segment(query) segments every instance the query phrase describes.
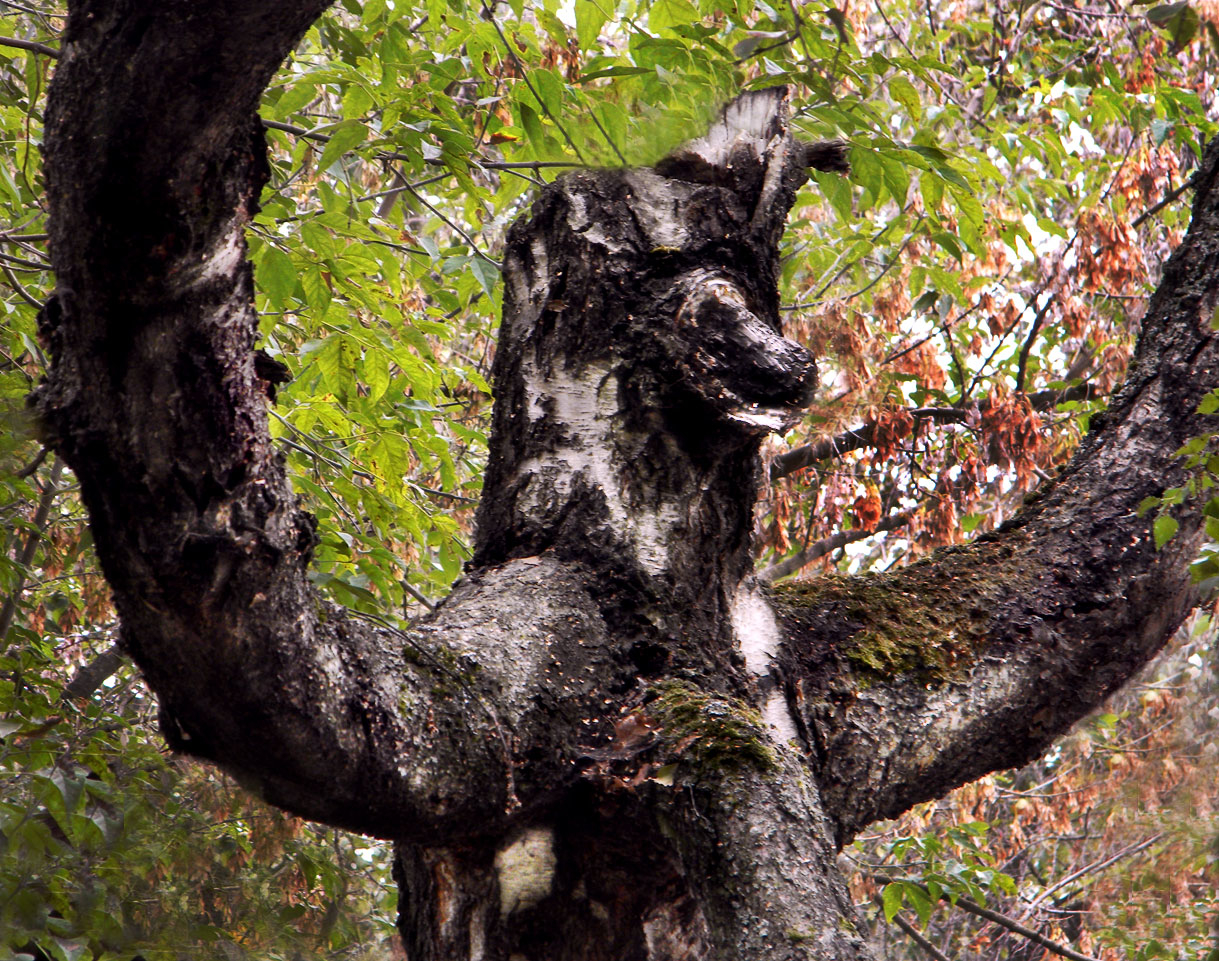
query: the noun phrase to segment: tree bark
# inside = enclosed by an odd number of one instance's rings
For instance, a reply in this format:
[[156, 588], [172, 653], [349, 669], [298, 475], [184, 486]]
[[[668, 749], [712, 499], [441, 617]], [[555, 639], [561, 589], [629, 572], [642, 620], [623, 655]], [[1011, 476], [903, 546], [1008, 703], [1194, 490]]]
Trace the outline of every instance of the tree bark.
[[266, 387], [254, 366], [255, 318], [243, 231], [266, 175], [256, 102], [271, 73], [324, 4], [318, 1], [72, 3], [47, 119], [46, 167], [57, 290], [41, 317], [54, 365], [33, 399], [48, 441], [77, 474], [129, 649], [158, 696], [170, 745], [219, 763], [273, 802], [302, 815], [396, 840], [404, 938], [414, 959], [866, 959], [834, 849], [864, 825], [986, 772], [1029, 759], [1156, 652], [1196, 600], [1183, 567], [1201, 536], [1195, 519], [1160, 553], [1133, 507], [1179, 477], [1172, 451], [1205, 425], [1193, 412], [1219, 363], [1209, 321], [1215, 303], [1218, 146], [1207, 150], [1191, 228], [1153, 301], [1130, 379], [1061, 479], [1004, 529], [895, 574], [766, 593], [752, 580], [749, 537], [763, 435], [792, 421], [816, 385], [813, 358], [780, 335], [777, 240], [808, 164], [842, 169], [841, 145], [802, 145], [791, 136], [782, 89], [743, 94], [709, 131], [648, 171], [580, 171], [548, 186], [508, 236], [493, 436], [473, 564], [450, 596], [411, 634], [389, 630], [319, 600], [305, 577], [315, 537], [313, 520], [298, 507], [266, 427]]

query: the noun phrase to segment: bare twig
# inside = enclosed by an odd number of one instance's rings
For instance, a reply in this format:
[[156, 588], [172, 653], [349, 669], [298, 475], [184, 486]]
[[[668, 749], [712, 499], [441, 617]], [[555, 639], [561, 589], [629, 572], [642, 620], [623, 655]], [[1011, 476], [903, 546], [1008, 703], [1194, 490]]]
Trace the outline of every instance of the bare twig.
[[435, 603], [431, 601], [424, 595], [406, 581], [404, 580], [400, 582], [404, 591], [430, 611], [435, 609]]
[[[871, 444], [875, 425], [869, 423], [845, 431], [820, 441], [793, 449], [775, 457], [770, 465], [770, 480], [775, 481], [818, 461], [838, 457]], [[1062, 389], [1047, 389], [1028, 395], [1028, 400], [1035, 411], [1047, 411], [1065, 402], [1096, 399], [1101, 394], [1093, 384], [1082, 384]], [[912, 408], [907, 411], [914, 419], [929, 419], [937, 423], [961, 423], [967, 419], [969, 406]], [[978, 404], [979, 410], [984, 411], [990, 406], [990, 398], [985, 398]]]
[[15, 616], [20, 597], [28, 580], [27, 571], [32, 563], [39, 544], [44, 538], [52, 507], [59, 492], [57, 485], [63, 468], [62, 462], [56, 459], [41, 494], [27, 539], [17, 560], [19, 569], [17, 580], [0, 610], [0, 642], [7, 635]]
[[36, 310], [42, 310], [43, 304], [31, 295], [20, 282], [10, 268], [5, 264], [0, 261], [0, 269], [10, 284], [22, 299]]
[[58, 49], [39, 42], [26, 40], [4, 36], [0, 36], [0, 46], [7, 46], [42, 54], [53, 58], [57, 58], [61, 55]]
[[893, 922], [914, 941], [917, 946], [937, 961], [952, 961], [933, 944], [911, 924], [903, 918], [898, 912], [893, 918]]
[[1125, 858], [1139, 853], [1156, 843], [1163, 837], [1164, 833], [1160, 832], [1145, 840], [1128, 846], [1109, 857], [1091, 863], [1068, 875], [1041, 893], [1030, 904], [1026, 912], [1025, 916], [1057, 891], [1080, 878], [1092, 873], [1098, 872]]
[[1131, 227], [1136, 229], [1153, 216], [1180, 197], [1184, 192], [1194, 186], [1197, 182], [1198, 174], [1196, 173], [1178, 187], [1168, 193], [1165, 197], [1148, 209], [1131, 223]]
[[[1097, 959], [1074, 950], [1049, 938], [1037, 931], [1021, 924], [1014, 919], [979, 905], [963, 897], [958, 897], [954, 903], [966, 912], [989, 921], [1020, 935], [1053, 953], [1073, 961], [1099, 961]], [[945, 892], [944, 899], [948, 899], [949, 895]]]
[[919, 508], [915, 506], [895, 513], [879, 521], [874, 528], [842, 531], [818, 541], [796, 554], [766, 568], [757, 575], [758, 581], [768, 584], [795, 573], [812, 562], [839, 548], [882, 532], [890, 531], [905, 525], [912, 518]]

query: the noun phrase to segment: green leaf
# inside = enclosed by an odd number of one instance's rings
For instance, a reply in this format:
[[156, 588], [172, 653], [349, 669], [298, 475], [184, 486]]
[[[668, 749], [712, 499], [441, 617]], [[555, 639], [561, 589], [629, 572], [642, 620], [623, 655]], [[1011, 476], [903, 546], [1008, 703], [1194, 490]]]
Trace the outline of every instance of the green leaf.
[[350, 119], [342, 122], [331, 132], [330, 139], [326, 144], [318, 164], [319, 168], [324, 171], [329, 169], [337, 159], [366, 140], [368, 135], [368, 127], [358, 120]]
[[1157, 517], [1153, 525], [1153, 531], [1156, 549], [1159, 550], [1178, 532], [1179, 524], [1175, 518], [1167, 514], [1162, 514]]
[[610, 14], [607, 9], [610, 5], [610, 0], [575, 0], [574, 8], [577, 32], [577, 38], [581, 51], [593, 51], [601, 30], [605, 23], [609, 20]]
[[886, 885], [882, 892], [882, 906], [886, 921], [892, 923], [894, 917], [903, 905], [903, 895], [906, 885], [902, 882], [893, 882]]
[[921, 121], [922, 114], [920, 97], [912, 83], [899, 73], [889, 79], [887, 86], [888, 91], [893, 98], [904, 107], [911, 118], [916, 122]]
[[1178, 2], [1155, 7], [1147, 11], [1146, 16], [1148, 20], [1168, 33], [1174, 45], [1179, 47], [1187, 45], [1197, 36], [1202, 22], [1198, 14], [1187, 2]]
[[255, 278], [258, 285], [268, 296], [275, 308], [282, 311], [286, 303], [296, 289], [297, 279], [297, 272], [289, 256], [274, 246], [267, 244], [263, 249], [255, 271]]
[[1141, 517], [1151, 510], [1159, 507], [1162, 502], [1162, 498], [1158, 496], [1148, 496], [1142, 500], [1136, 509], [1136, 514]]
[[300, 110], [316, 97], [317, 92], [315, 85], [306, 81], [300, 81], [289, 87], [280, 97], [274, 106], [274, 117], [281, 120], [285, 119]]
[[500, 278], [500, 269], [493, 263], [481, 256], [477, 255], [471, 258], [469, 266], [472, 272], [478, 280], [479, 284], [488, 297], [492, 296], [494, 289]]

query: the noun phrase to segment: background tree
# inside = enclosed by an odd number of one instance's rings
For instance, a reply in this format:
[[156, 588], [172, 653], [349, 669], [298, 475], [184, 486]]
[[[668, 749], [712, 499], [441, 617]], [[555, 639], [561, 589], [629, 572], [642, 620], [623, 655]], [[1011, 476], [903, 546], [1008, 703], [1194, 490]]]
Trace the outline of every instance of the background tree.
[[[813, 117], [811, 136], [844, 133], [852, 139], [856, 197], [825, 181], [841, 220], [795, 225], [785, 272], [816, 299], [841, 290], [840, 300], [790, 312], [823, 359], [822, 378], [835, 402], [815, 409], [820, 431], [838, 441], [779, 461], [778, 475], [807, 458], [819, 510], [797, 509], [800, 478], [777, 487], [765, 534], [774, 547], [813, 557], [869, 530], [913, 521], [915, 537], [880, 541], [881, 566], [994, 521], [1022, 495], [1019, 488], [1062, 461], [1079, 417], [1118, 374], [1144, 287], [1139, 258], [1153, 267], [1165, 249], [1120, 226], [1163, 198], [1182, 156], [1171, 145], [1193, 140], [1208, 101], [1173, 83], [1206, 81], [1189, 11], [1153, 11], [1160, 33], [1142, 19], [1040, 7], [1002, 11], [983, 34], [964, 8], [910, 18], [893, 9], [827, 18], [760, 8], [723, 12], [671, 4], [614, 16], [594, 5], [577, 6], [574, 26], [542, 9], [507, 28], [448, 9], [420, 12], [365, 6], [359, 22], [341, 13], [308, 36], [270, 109], [293, 128], [280, 143], [297, 152], [263, 214], [254, 254], [268, 306], [266, 351], [297, 368], [278, 409], [300, 483], [316, 494], [315, 513], [348, 518], [318, 549], [318, 570], [336, 599], [366, 609], [439, 594], [461, 557], [457, 525], [425, 504], [469, 495], [460, 485], [480, 469], [477, 412], [486, 340], [475, 324], [459, 337], [453, 323], [474, 318], [468, 301], [495, 298], [494, 273], [464, 240], [513, 216], [520, 195], [494, 178], [516, 178], [508, 162], [653, 161], [689, 129], [689, 105], [723, 101], [755, 70], [804, 83], [800, 121]], [[23, 782], [40, 786], [29, 802], [94, 812], [84, 795], [59, 790], [89, 767], [66, 769], [40, 723], [57, 712], [23, 698], [12, 715], [32, 753], [13, 756]], [[35, 563], [46, 587], [20, 597], [24, 623], [27, 610], [71, 631], [81, 595], [53, 566], [58, 555], [74, 563], [80, 521], [65, 513], [66, 542], [35, 561], [40, 541], [21, 538], [14, 559]], [[1098, 372], [1049, 432], [1038, 433], [1023, 401], [990, 403], [1018, 386], [1040, 388], [1069, 373]], [[21, 137], [37, 131], [46, 53], [17, 57], [9, 122]], [[11, 395], [22, 394], [37, 358], [30, 307], [13, 297]], [[14, 698], [30, 692], [24, 679], [49, 669], [46, 633], [16, 634], [28, 663], [15, 675]], [[20, 148], [12, 159], [10, 203], [26, 207], [38, 194], [34, 157]], [[8, 269], [35, 302], [41, 276], [36, 250], [26, 250]], [[18, 39], [53, 42], [42, 23], [22, 17]], [[420, 187], [410, 171], [442, 165], [448, 180]], [[1032, 228], [1074, 223], [1058, 246]], [[626, 137], [630, 119], [651, 111], [651, 130]], [[38, 521], [27, 477], [13, 488]], [[40, 823], [19, 800], [13, 823]], [[412, 245], [424, 252], [404, 259], [386, 244]], [[320, 51], [338, 51], [338, 63], [312, 62]], [[373, 406], [384, 396], [407, 396], [404, 404]], [[1030, 391], [1030, 407], [1059, 399]], [[899, 402], [917, 409], [905, 417], [886, 407]], [[363, 165], [347, 150], [355, 145], [373, 162]], [[417, 489], [397, 480], [415, 467]], [[986, 126], [953, 127], [965, 115]], [[367, 57], [367, 35], [382, 55]]]

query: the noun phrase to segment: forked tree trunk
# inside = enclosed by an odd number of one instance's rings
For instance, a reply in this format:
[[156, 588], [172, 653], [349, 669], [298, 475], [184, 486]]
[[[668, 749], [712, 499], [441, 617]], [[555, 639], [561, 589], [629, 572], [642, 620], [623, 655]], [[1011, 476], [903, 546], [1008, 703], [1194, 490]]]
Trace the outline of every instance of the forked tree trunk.
[[761, 436], [792, 421], [816, 384], [812, 357], [780, 335], [776, 286], [778, 237], [807, 165], [842, 167], [841, 146], [800, 144], [790, 133], [783, 90], [750, 92], [727, 107], [711, 131], [650, 170], [576, 172], [547, 187], [507, 238], [504, 321], [494, 370], [497, 405], [474, 563], [446, 601], [410, 635], [383, 628], [319, 601], [307, 578], [315, 524], [298, 506], [266, 426], [265, 391], [253, 359], [257, 325], [243, 232], [267, 170], [254, 114], [263, 85], [323, 4], [317, 0], [219, 0], [209, 4], [73, 0], [47, 116], [46, 166], [56, 293], [40, 317], [53, 366], [33, 400], [48, 441], [75, 470], [130, 650], [161, 702], [163, 731], [174, 748], [213, 760], [286, 810], [397, 841], [403, 933], [413, 961], [847, 960], [867, 957], [834, 853], [863, 826], [995, 769], [1028, 761], [1160, 649], [1197, 598], [1184, 568], [1204, 532], [1198, 517], [1184, 514], [1177, 538], [1157, 552], [1137, 504], [1182, 479], [1173, 451], [1209, 426], [1196, 404], [1219, 379], [1219, 348], [1210, 325], [1219, 286], [1219, 146], [1211, 144], [1198, 175], [1193, 223], [1150, 305], [1130, 378], [1060, 479], [1004, 529], [894, 573], [766, 593], [752, 580], [749, 541]]

